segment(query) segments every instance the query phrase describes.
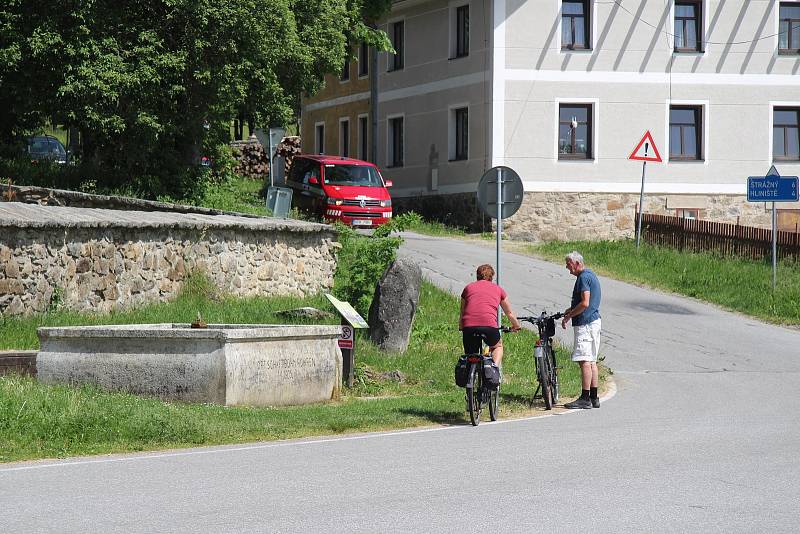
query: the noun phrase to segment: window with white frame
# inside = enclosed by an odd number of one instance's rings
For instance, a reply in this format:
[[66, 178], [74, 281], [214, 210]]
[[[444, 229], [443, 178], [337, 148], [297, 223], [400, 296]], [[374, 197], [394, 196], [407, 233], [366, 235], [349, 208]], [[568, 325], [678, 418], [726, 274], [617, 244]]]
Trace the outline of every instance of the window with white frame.
[[702, 0], [676, 0], [674, 7], [674, 51], [679, 53], [684, 52], [697, 52], [702, 51], [703, 4]]
[[669, 160], [683, 161], [702, 160], [703, 156], [702, 138], [703, 126], [702, 122], [703, 110], [702, 106], [690, 105], [671, 105], [669, 112]]
[[339, 154], [344, 157], [349, 157], [350, 151], [350, 131], [349, 126], [350, 124], [349, 119], [340, 119], [339, 126]]
[[369, 147], [368, 128], [368, 115], [362, 115], [358, 117], [358, 130], [357, 134], [358, 138], [358, 158], [362, 160], [368, 160], [369, 156], [369, 152], [368, 147]]
[[456, 7], [451, 13], [453, 17], [452, 24], [452, 31], [453, 41], [451, 47], [451, 57], [456, 58], [464, 57], [469, 55], [469, 5], [464, 5]]
[[388, 143], [387, 166], [392, 167], [402, 167], [404, 163], [403, 153], [404, 147], [404, 117], [394, 117], [388, 119]]
[[561, 14], [561, 45], [562, 49], [573, 50], [586, 50], [591, 49], [590, 32], [591, 23], [590, 18], [590, 0], [563, 0]]
[[320, 154], [324, 154], [325, 144], [325, 127], [324, 123], [317, 123], [315, 126], [315, 153]]
[[468, 160], [469, 133], [468, 130], [468, 107], [453, 108], [450, 112], [450, 126], [449, 161]]
[[781, 160], [795, 161], [800, 160], [800, 107], [774, 107], [773, 112], [773, 160]]
[[389, 71], [400, 70], [404, 68], [404, 21], [400, 20], [392, 23], [390, 23], [390, 38], [392, 46], [395, 50], [395, 54], [389, 56]]
[[691, 208], [677, 208], [675, 211], [677, 217], [687, 219], [694, 219], [692, 220], [700, 219], [701, 215], [701, 211], [699, 209]]
[[800, 3], [794, 2], [780, 2], [779, 7], [779, 39], [778, 50], [779, 54], [796, 54], [800, 53]]
[[592, 104], [580, 104], [560, 103], [559, 109], [558, 159], [593, 159], [592, 140]]

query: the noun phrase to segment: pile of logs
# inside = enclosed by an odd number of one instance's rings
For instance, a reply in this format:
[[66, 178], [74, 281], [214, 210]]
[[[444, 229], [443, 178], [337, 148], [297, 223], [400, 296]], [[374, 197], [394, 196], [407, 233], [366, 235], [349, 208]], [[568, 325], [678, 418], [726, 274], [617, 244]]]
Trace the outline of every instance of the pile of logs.
[[268, 150], [259, 143], [255, 136], [251, 136], [247, 141], [235, 141], [231, 143], [232, 154], [237, 163], [234, 170], [235, 174], [253, 179], [263, 179], [268, 175], [269, 169], [269, 161]]
[[[268, 148], [261, 145], [254, 135], [247, 140], [231, 142], [232, 154], [237, 163], [234, 172], [238, 175], [254, 179], [262, 179], [268, 176], [269, 163]], [[285, 175], [287, 175], [294, 156], [301, 153], [301, 138], [297, 136], [289, 136], [283, 138], [275, 149], [275, 155], [284, 157]]]
[[276, 153], [284, 158], [285, 176], [288, 176], [289, 170], [294, 156], [301, 153], [301, 138], [298, 136], [289, 136], [283, 138], [277, 148]]

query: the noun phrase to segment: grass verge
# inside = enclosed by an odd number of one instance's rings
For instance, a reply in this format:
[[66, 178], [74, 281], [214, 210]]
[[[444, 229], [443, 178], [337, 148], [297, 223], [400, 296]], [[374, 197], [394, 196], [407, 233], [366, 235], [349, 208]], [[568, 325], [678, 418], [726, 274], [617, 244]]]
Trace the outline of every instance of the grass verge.
[[585, 256], [587, 265], [600, 273], [617, 279], [666, 290], [713, 303], [728, 309], [777, 323], [800, 325], [800, 263], [782, 261], [778, 266], [777, 288], [772, 291], [772, 267], [770, 261], [754, 261], [741, 259], [723, 258], [707, 253], [690, 253], [645, 244], [637, 251], [633, 240], [601, 241], [555, 242], [521, 246], [525, 252], [561, 263], [565, 254], [577, 249]]
[[[357, 340], [356, 387], [346, 391], [340, 401], [317, 405], [277, 408], [222, 407], [214, 405], [177, 403], [119, 393], [104, 392], [94, 387], [44, 386], [31, 379], [14, 375], [0, 377], [0, 462], [47, 458], [273, 440], [350, 432], [395, 429], [434, 424], [466, 424], [464, 391], [453, 384], [453, 367], [461, 349], [457, 327], [458, 299], [424, 282], [408, 351], [403, 356], [384, 353], [362, 336]], [[278, 322], [275, 311], [305, 304], [332, 311], [323, 296], [306, 299], [226, 299], [218, 297], [210, 286], [194, 281], [176, 301], [103, 317], [57, 312], [26, 319], [10, 319], [0, 324], [0, 343], [5, 347], [36, 348], [35, 327], [43, 325], [191, 321], [199, 310], [208, 322]], [[504, 383], [501, 392], [501, 417], [525, 416], [543, 409], [540, 399], [530, 402], [536, 386], [531, 355], [535, 337], [530, 331], [505, 336]], [[565, 351], [558, 350], [563, 397], [576, 396], [580, 390], [578, 370]]]

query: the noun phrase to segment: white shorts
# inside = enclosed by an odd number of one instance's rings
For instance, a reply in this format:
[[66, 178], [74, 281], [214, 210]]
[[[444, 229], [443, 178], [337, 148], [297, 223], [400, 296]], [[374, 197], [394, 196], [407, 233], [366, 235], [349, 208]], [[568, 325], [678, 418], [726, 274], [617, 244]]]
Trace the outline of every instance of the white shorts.
[[574, 336], [574, 350], [572, 356], [572, 361], [585, 361], [596, 362], [598, 357], [600, 342], [601, 320], [598, 319], [588, 324], [573, 326]]

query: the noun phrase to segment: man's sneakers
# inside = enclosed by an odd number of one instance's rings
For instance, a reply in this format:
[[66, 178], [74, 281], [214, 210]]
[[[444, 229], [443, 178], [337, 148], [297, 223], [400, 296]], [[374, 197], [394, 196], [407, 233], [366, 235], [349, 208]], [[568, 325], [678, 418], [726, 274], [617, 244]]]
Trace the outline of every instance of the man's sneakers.
[[598, 397], [591, 397], [590, 400], [593, 408], [599, 408], [600, 406], [600, 402]]
[[[579, 398], [571, 402], [563, 404], [566, 409], [591, 409], [593, 406], [593, 402], [589, 399], [587, 399], [580, 397]], [[599, 406], [599, 400], [598, 403]]]

